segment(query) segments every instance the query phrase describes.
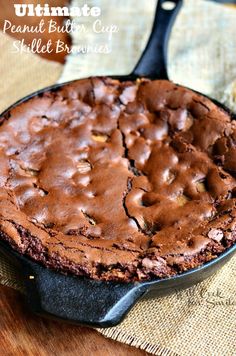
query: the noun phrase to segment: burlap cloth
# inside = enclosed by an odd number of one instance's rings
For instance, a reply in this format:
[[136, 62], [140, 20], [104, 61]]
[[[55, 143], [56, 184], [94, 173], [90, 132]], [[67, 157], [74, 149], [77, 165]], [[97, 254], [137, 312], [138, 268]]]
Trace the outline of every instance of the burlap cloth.
[[[106, 329], [98, 329], [103, 335], [143, 349], [157, 355], [202, 356], [227, 356], [236, 355], [235, 321], [236, 301], [236, 256], [227, 265], [211, 278], [192, 288], [160, 299], [140, 301], [131, 311], [126, 319], [118, 326]], [[225, 88], [236, 76], [235, 52], [236, 46], [235, 26], [236, 11], [224, 8], [214, 4], [188, 0], [178, 19], [171, 39], [169, 72], [172, 79], [216, 97], [220, 98]], [[121, 29], [112, 42], [113, 50], [109, 56], [89, 54], [77, 56], [73, 55], [69, 56], [60, 81], [93, 74], [126, 73], [131, 70], [143, 47], [150, 31], [155, 2], [151, 0], [147, 1], [121, 0], [102, 0], [98, 1], [88, 1], [89, 4], [98, 4], [103, 10], [104, 21], [117, 23]], [[12, 40], [7, 36], [0, 33], [1, 60], [0, 65], [1, 84], [0, 91], [0, 111], [21, 97], [40, 88], [58, 81], [63, 67], [59, 64], [46, 61], [32, 54], [11, 54]], [[0, 282], [23, 292], [24, 288], [14, 267], [0, 253]], [[74, 36], [73, 42], [84, 41], [82, 37]], [[72, 5], [82, 5], [80, 1], [74, 0]], [[89, 39], [90, 44], [96, 38], [91, 35]], [[119, 5], [115, 13], [111, 8]], [[122, 15], [125, 6], [127, 17]], [[102, 36], [98, 41], [103, 41]]]

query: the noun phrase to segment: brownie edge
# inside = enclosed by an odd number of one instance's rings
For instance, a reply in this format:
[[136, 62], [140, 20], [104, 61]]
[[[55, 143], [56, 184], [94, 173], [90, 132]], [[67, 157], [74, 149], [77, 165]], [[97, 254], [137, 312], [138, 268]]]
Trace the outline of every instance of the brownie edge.
[[10, 244], [13, 249], [54, 270], [99, 280], [137, 281], [169, 277], [199, 266], [215, 258], [235, 243], [236, 239], [236, 124], [227, 113], [203, 96], [169, 81], [143, 79], [135, 81], [120, 82], [107, 77], [95, 77], [72, 82], [55, 90], [47, 91], [28, 100], [11, 109], [0, 120], [0, 238]]

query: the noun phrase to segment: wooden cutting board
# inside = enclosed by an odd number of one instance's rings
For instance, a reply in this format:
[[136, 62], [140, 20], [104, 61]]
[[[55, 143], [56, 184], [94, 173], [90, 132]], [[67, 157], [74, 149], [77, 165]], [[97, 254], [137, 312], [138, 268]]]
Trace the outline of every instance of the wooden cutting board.
[[32, 314], [28, 309], [21, 294], [7, 287], [0, 286], [0, 355], [3, 356], [93, 356], [140, 356], [149, 355], [145, 352], [124, 344], [107, 339], [94, 330], [87, 328], [75, 326], [60, 322], [41, 318]]

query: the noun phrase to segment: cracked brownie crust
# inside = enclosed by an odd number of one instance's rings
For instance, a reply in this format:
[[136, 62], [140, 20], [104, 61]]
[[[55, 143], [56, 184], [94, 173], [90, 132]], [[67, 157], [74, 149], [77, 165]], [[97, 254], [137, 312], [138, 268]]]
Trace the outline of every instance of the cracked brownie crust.
[[168, 81], [150, 81], [145, 79], [134, 82], [122, 82], [106, 78], [93, 78], [77, 81], [37, 96], [15, 107], [0, 120], [0, 238], [10, 243], [13, 248], [50, 268], [96, 279], [130, 281], [171, 276], [199, 265], [216, 257], [227, 248], [233, 245], [236, 239], [236, 126], [229, 115], [206, 98]]

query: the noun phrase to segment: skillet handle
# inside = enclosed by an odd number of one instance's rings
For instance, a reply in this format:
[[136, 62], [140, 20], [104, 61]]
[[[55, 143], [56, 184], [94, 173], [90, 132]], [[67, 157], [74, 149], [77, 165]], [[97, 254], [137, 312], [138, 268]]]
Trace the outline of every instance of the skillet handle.
[[[158, 0], [152, 31], [145, 49], [139, 61], [130, 76], [140, 77], [141, 76], [148, 77], [152, 79], [168, 79], [167, 68], [167, 49], [170, 32], [175, 19], [181, 7], [183, 0]], [[167, 5], [175, 7], [172, 9], [166, 9]]]
[[126, 284], [122, 283], [97, 281], [70, 276], [66, 276], [45, 268], [25, 259], [23, 266], [23, 270], [25, 281], [27, 299], [32, 311], [38, 314], [57, 319], [57, 318], [88, 326], [99, 327], [109, 327], [118, 324], [125, 316], [130, 309], [141, 296], [146, 292], [147, 287], [140, 284], [130, 283]]

